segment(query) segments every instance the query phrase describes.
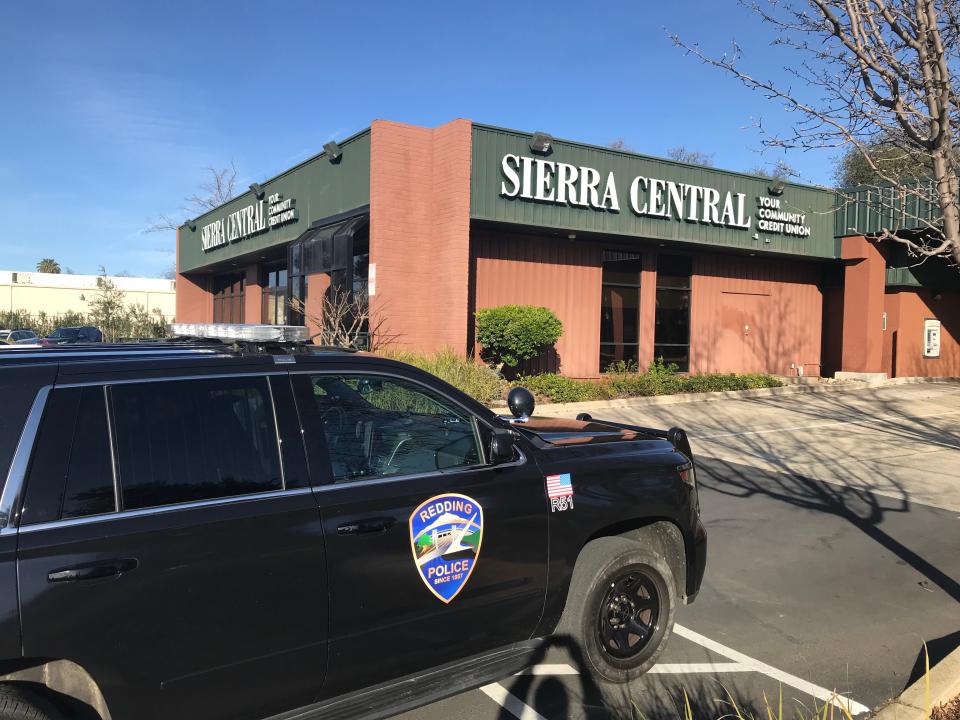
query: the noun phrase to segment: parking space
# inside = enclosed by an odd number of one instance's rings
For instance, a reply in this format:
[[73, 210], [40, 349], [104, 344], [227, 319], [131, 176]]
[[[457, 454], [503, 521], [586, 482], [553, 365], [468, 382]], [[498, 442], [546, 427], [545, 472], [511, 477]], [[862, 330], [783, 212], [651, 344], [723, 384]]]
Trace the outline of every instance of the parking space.
[[404, 719], [463, 718], [680, 718], [685, 690], [698, 717], [717, 717], [730, 711], [729, 698], [761, 718], [765, 699], [776, 705], [781, 690], [786, 714], [796, 702], [810, 708], [836, 690], [857, 712], [876, 707], [905, 688], [921, 672], [924, 641], [934, 662], [960, 643], [960, 385], [920, 384], [869, 390], [656, 406], [595, 412], [595, 416], [660, 427], [679, 425], [688, 429], [698, 458], [702, 510], [711, 540], [707, 572], [700, 598], [677, 613], [678, 627], [657, 667], [613, 701], [605, 700], [578, 669], [577, 658], [564, 651], [549, 652], [536, 674], [527, 674], [408, 713]]

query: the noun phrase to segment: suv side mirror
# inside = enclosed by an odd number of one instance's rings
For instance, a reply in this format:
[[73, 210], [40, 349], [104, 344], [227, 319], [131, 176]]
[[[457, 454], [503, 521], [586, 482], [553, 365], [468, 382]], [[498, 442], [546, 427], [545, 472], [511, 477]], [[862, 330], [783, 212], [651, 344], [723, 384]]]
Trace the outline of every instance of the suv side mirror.
[[490, 459], [492, 464], [498, 464], [514, 460], [515, 455], [513, 435], [510, 430], [502, 428], [494, 428], [492, 431], [492, 437], [490, 447]]

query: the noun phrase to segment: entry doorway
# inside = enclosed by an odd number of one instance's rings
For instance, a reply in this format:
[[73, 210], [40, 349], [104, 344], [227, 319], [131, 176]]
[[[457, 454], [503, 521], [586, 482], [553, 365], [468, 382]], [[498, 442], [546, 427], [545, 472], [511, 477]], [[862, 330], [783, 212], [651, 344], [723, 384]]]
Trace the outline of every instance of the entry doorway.
[[722, 292], [720, 314], [718, 340], [714, 362], [718, 372], [731, 373], [743, 373], [764, 372], [769, 370], [767, 358], [771, 340], [768, 331], [768, 324], [770, 316], [770, 294], [734, 292]]

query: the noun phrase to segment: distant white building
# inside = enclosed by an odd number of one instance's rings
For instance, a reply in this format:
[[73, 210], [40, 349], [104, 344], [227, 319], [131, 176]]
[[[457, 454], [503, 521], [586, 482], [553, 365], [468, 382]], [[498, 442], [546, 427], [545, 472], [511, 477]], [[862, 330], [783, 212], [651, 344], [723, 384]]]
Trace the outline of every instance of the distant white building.
[[[34, 317], [41, 311], [51, 317], [68, 312], [89, 313], [89, 303], [98, 293], [98, 275], [55, 274], [35, 272], [7, 271], [0, 270], [0, 311], [24, 311]], [[149, 313], [158, 307], [167, 321], [173, 321], [175, 310], [175, 280], [153, 278], [107, 276], [117, 288], [124, 292], [126, 305], [141, 304]]]

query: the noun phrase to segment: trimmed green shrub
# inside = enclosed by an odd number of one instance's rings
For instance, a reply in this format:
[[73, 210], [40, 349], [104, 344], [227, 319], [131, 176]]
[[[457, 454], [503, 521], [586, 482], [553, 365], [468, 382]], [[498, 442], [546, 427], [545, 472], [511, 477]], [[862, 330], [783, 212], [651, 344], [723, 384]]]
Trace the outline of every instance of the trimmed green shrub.
[[627, 373], [605, 374], [600, 381], [578, 380], [559, 375], [549, 374], [522, 377], [512, 384], [527, 387], [540, 401], [562, 403], [595, 400], [686, 393], [692, 393], [777, 387], [783, 384], [777, 377], [761, 374], [715, 374], [686, 376], [678, 374], [674, 367], [659, 362], [652, 364], [646, 373]]
[[477, 340], [482, 346], [484, 359], [515, 368], [519, 363], [536, 357], [547, 348], [555, 344], [562, 333], [562, 323], [553, 312], [546, 308], [526, 305], [506, 305], [476, 311]]
[[377, 353], [379, 354], [415, 366], [438, 377], [481, 402], [491, 404], [502, 400], [507, 386], [505, 382], [494, 369], [484, 363], [461, 356], [447, 348], [430, 355], [411, 351], [398, 350], [389, 347]]

